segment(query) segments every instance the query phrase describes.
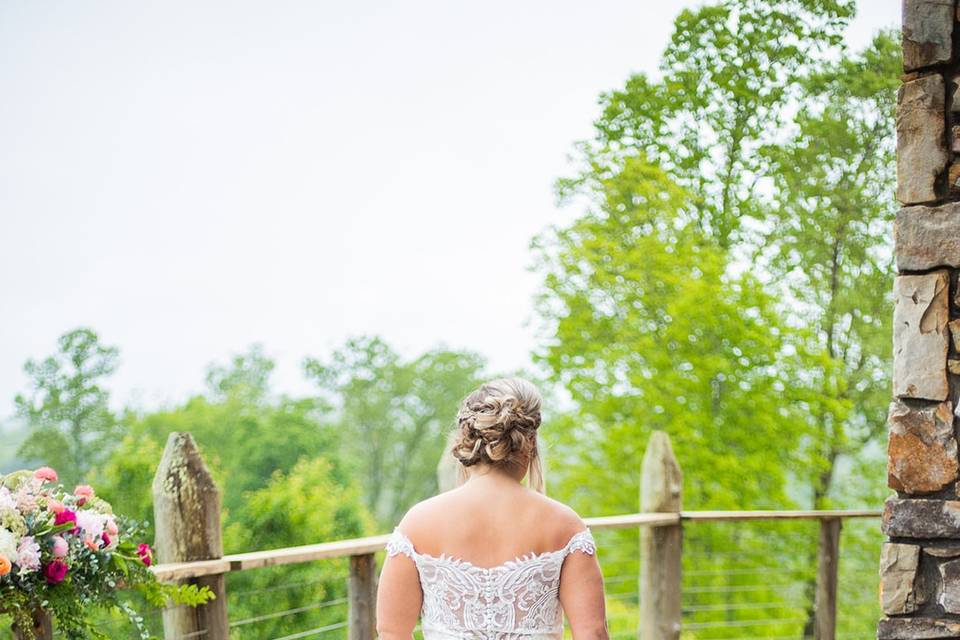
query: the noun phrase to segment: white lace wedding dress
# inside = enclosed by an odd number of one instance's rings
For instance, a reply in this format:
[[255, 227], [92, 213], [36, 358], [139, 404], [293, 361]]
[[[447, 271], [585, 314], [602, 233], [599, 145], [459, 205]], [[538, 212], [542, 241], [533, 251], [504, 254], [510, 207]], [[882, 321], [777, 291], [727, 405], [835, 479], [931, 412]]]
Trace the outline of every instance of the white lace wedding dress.
[[417, 552], [409, 537], [395, 528], [386, 545], [388, 555], [405, 554], [416, 563], [423, 594], [421, 621], [424, 640], [560, 640], [563, 634], [562, 611], [558, 597], [561, 567], [566, 556], [576, 550], [593, 555], [596, 551], [596, 545], [589, 528], [575, 534], [562, 549], [541, 553], [531, 553], [492, 567], [479, 567], [461, 559], [443, 554], [437, 557]]

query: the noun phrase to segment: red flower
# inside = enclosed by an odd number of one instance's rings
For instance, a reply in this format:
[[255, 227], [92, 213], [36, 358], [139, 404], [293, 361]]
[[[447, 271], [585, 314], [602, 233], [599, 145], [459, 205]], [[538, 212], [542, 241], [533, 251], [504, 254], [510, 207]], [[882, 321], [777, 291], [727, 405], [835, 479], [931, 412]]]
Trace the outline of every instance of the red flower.
[[48, 583], [52, 585], [57, 584], [63, 581], [69, 569], [69, 566], [61, 560], [53, 560], [44, 566], [44, 574]]
[[151, 566], [153, 559], [153, 552], [149, 545], [145, 543], [138, 544], [137, 554], [145, 566]]
[[[75, 512], [69, 509], [65, 509], [62, 511], [55, 514], [55, 519], [54, 524], [57, 526], [70, 522], [76, 523], [77, 519]], [[77, 533], [80, 528], [75, 526], [69, 530], [69, 533]]]
[[111, 539], [107, 532], [103, 532], [101, 538], [103, 542], [103, 546], [105, 547], [109, 547], [111, 543]]

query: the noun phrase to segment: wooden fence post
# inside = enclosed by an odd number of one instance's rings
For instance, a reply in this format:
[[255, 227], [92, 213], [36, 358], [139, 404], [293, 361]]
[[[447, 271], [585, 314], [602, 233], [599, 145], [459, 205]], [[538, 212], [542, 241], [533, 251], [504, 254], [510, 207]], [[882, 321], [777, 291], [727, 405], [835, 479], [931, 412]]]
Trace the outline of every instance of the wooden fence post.
[[350, 555], [350, 570], [348, 587], [349, 601], [349, 640], [373, 640], [376, 636], [376, 621], [375, 617], [376, 601], [376, 566], [374, 554]]
[[12, 634], [13, 640], [52, 640], [53, 636], [53, 629], [52, 620], [50, 614], [38, 608], [32, 615], [32, 635], [20, 629], [14, 624], [12, 627]]
[[[175, 432], [170, 434], [153, 482], [153, 492], [156, 535], [156, 550], [159, 562], [170, 563], [217, 559], [223, 556], [220, 516], [221, 495], [190, 434]], [[166, 609], [163, 613], [164, 636], [166, 640], [178, 640], [186, 637], [207, 640], [228, 640], [229, 631], [224, 576], [220, 574], [189, 579], [194, 584], [210, 587], [216, 599], [196, 608], [180, 606]]]
[[[640, 619], [639, 636], [641, 640], [677, 640], [680, 634], [681, 622], [681, 573], [682, 529], [679, 523], [675, 525], [640, 528]], [[640, 494], [640, 512], [680, 512], [682, 504], [682, 474], [667, 433], [655, 430], [651, 435], [642, 463]]]
[[815, 640], [835, 640], [836, 616], [840, 534], [843, 521], [839, 518], [823, 518], [820, 522], [820, 531], [818, 547], [818, 559], [815, 604], [815, 623], [814, 634]]

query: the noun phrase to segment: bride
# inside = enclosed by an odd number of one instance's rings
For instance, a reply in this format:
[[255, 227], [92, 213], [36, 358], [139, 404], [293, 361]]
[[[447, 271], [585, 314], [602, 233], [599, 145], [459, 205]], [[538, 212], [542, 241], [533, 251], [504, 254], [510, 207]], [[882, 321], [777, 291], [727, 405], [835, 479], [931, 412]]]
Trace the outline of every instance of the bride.
[[[565, 612], [574, 640], [607, 640], [603, 583], [592, 534], [572, 509], [543, 495], [543, 477], [537, 443], [541, 398], [535, 387], [521, 378], [496, 380], [480, 386], [465, 399], [458, 414], [459, 430], [451, 453], [459, 460], [460, 486], [417, 504], [407, 512], [388, 539], [386, 559], [378, 582], [377, 631], [383, 640], [410, 640], [420, 616], [424, 640], [560, 640], [563, 634], [562, 617]], [[526, 474], [530, 488], [520, 484]]]

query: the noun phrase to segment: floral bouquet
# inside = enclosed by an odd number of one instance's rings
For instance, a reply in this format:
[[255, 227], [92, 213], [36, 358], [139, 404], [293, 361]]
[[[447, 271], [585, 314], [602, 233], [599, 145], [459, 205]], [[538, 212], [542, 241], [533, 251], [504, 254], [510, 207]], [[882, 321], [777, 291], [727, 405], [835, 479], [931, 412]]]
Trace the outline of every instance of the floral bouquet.
[[47, 466], [33, 471], [20, 471], [0, 478], [0, 612], [11, 615], [21, 637], [32, 638], [36, 614], [52, 614], [62, 632], [70, 638], [107, 638], [89, 617], [90, 608], [119, 608], [129, 616], [142, 638], [150, 638], [141, 616], [127, 603], [118, 598], [118, 590], [123, 588], [139, 590], [151, 606], [166, 606], [171, 599], [175, 603], [196, 606], [214, 597], [209, 590], [190, 585], [160, 584], [149, 569], [153, 559], [152, 549], [142, 541], [144, 524], [114, 514], [109, 503], [97, 497], [90, 486], [82, 484], [69, 493], [57, 481], [57, 473]]

